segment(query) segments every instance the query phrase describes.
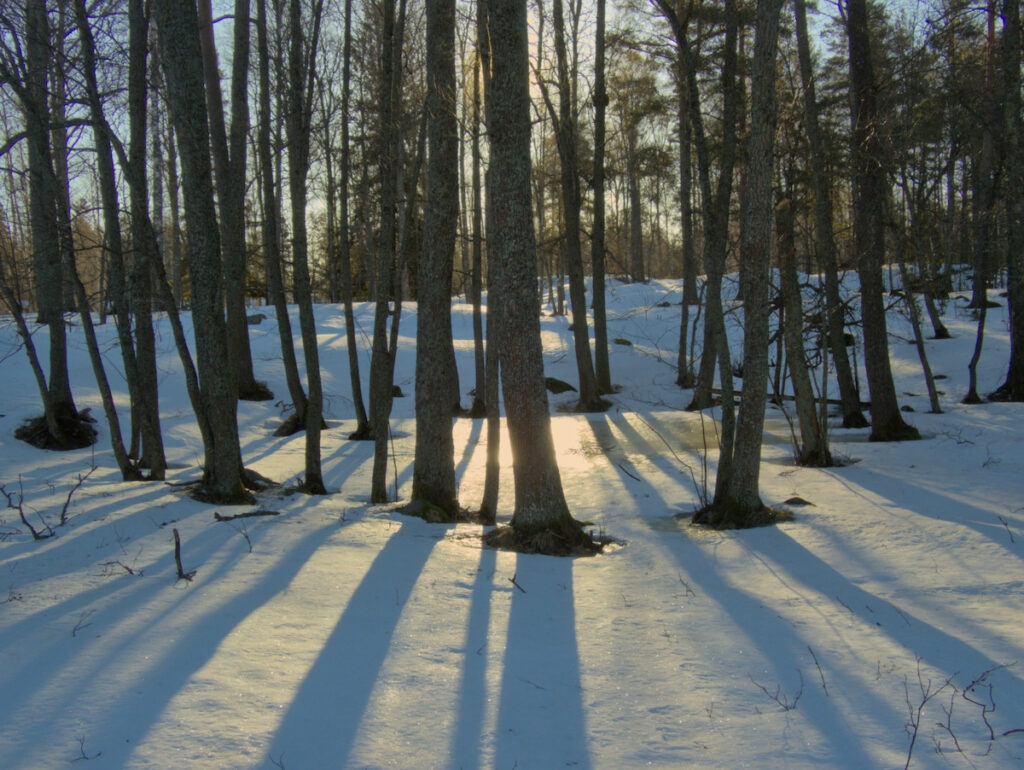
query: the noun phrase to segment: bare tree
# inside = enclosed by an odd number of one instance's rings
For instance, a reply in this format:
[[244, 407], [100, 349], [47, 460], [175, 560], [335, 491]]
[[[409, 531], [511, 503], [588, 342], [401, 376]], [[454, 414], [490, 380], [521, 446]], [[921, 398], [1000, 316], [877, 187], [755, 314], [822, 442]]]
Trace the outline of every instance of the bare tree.
[[182, 168], [184, 199], [189, 244], [191, 293], [195, 327], [201, 407], [210, 429], [210, 435], [206, 442], [203, 480], [205, 496], [220, 503], [247, 502], [252, 499], [243, 487], [241, 458], [236, 419], [237, 394], [231, 374], [222, 364], [228, 360], [226, 327], [223, 312], [223, 274], [220, 256], [219, 232], [214, 202], [208, 119], [205, 106], [198, 19], [194, 3], [175, 0], [155, 0], [154, 5], [171, 117], [174, 122]]
[[427, 202], [423, 253], [419, 263], [415, 402], [416, 414], [416, 441], [412, 496], [415, 501], [427, 503], [448, 521], [458, 517], [458, 503], [455, 481], [451, 394], [453, 378], [457, 382], [451, 328], [451, 291], [458, 213], [458, 141], [455, 96], [455, 0], [434, 0], [427, 4], [427, 111], [428, 139]]
[[861, 290], [865, 366], [870, 392], [871, 440], [906, 440], [919, 438], [918, 431], [903, 420], [898, 404], [890, 365], [881, 272], [885, 254], [883, 211], [886, 192], [882, 160], [882, 139], [878, 131], [876, 89], [865, 0], [847, 0], [846, 9], [850, 73], [854, 119], [852, 136], [854, 172], [854, 231]]
[[308, 390], [305, 420], [305, 477], [302, 489], [311, 494], [325, 494], [320, 458], [320, 435], [323, 424], [323, 393], [308, 260], [308, 242], [306, 222], [306, 179], [308, 175], [315, 63], [324, 0], [316, 0], [309, 20], [312, 30], [307, 44], [300, 0], [291, 0], [289, 7], [289, 77], [286, 131], [288, 142], [289, 191], [291, 204], [293, 273], [296, 299], [298, 303]]
[[867, 421], [861, 412], [859, 395], [847, 353], [843, 307], [840, 296], [835, 238], [833, 231], [833, 213], [830, 184], [827, 174], [825, 149], [818, 117], [819, 111], [808, 36], [806, 5], [805, 0], [794, 0], [797, 45], [801, 79], [804, 90], [804, 114], [814, 199], [816, 254], [825, 278], [825, 315], [826, 329], [836, 371], [842, 405], [844, 427], [867, 427]]
[[[513, 456], [515, 505], [508, 538], [521, 549], [552, 553], [568, 553], [593, 548], [592, 540], [570, 514], [564, 495], [554, 450], [544, 379], [540, 334], [536, 255], [530, 198], [530, 112], [527, 57], [526, 4], [520, 0], [488, 0], [491, 53], [491, 74], [487, 97], [487, 111], [490, 146], [489, 189], [494, 198], [489, 225], [491, 259], [501, 263], [501, 291], [491, 302], [500, 305], [503, 349], [501, 376]], [[491, 541], [503, 543], [502, 530]]]
[[246, 314], [245, 264], [246, 260], [245, 228], [246, 152], [249, 125], [248, 86], [250, 35], [250, 0], [234, 0], [231, 87], [231, 118], [230, 135], [226, 126], [214, 34], [211, 0], [199, 0], [200, 45], [202, 54], [207, 109], [210, 117], [211, 143], [220, 218], [222, 253], [225, 275], [226, 321], [230, 343], [228, 347], [239, 398], [247, 400], [268, 400], [274, 397], [266, 385], [255, 379]]

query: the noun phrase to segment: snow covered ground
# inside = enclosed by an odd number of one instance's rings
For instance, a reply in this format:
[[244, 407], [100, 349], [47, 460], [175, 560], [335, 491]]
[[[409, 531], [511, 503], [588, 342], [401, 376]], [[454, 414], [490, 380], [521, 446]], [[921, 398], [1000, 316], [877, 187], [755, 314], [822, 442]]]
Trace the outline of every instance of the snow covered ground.
[[[674, 517], [697, 506], [710, 419], [682, 411], [691, 394], [674, 386], [680, 287], [668, 281], [609, 288], [609, 336], [633, 343], [612, 345], [613, 380], [623, 387], [607, 414], [580, 416], [558, 411], [572, 396], [552, 397], [553, 426], [565, 491], [574, 515], [621, 542], [601, 556], [572, 560], [483, 550], [479, 527], [431, 525], [367, 503], [372, 446], [344, 439], [353, 426], [342, 315], [336, 305], [317, 308], [330, 430], [322, 437], [327, 498], [266, 492], [258, 504], [280, 515], [218, 523], [213, 513], [240, 513], [191, 501], [176, 483], [197, 479], [202, 452], [168, 325], [159, 321], [161, 408], [172, 483], [120, 483], [103, 423], [95, 448], [59, 454], [36, 450], [12, 438], [17, 425], [40, 411], [35, 385], [11, 323], [0, 322], [0, 483], [23, 499], [25, 513], [54, 525], [78, 480], [97, 467], [70, 497], [68, 523], [51, 539], [34, 543], [12, 509], [0, 510], [0, 767], [322, 768], [904, 767], [1021, 768], [1024, 752], [1024, 410], [1020, 404], [961, 405], [975, 325], [963, 301], [949, 301], [945, 317], [955, 339], [927, 343], [945, 413], [932, 415], [907, 321], [892, 314], [892, 357], [898, 391], [924, 441], [869, 445], [866, 430], [831, 430], [832, 449], [847, 465], [812, 470], [793, 465], [788, 425], [777, 408], [769, 412], [760, 489], [767, 504], [803, 498], [793, 521], [768, 529], [721, 533], [696, 530]], [[293, 482], [303, 469], [303, 437], [274, 438], [283, 405], [272, 402], [239, 404], [245, 464], [276, 481]], [[405, 312], [396, 380], [408, 396], [395, 403], [395, 466], [399, 497], [407, 500], [412, 478], [414, 306]], [[454, 426], [461, 502], [479, 505], [486, 441], [482, 421], [459, 420]], [[1008, 357], [1005, 308], [990, 314], [978, 391], [988, 393], [1002, 382]], [[286, 400], [273, 314], [251, 330], [258, 375]], [[543, 320], [547, 374], [575, 382], [567, 318]], [[102, 414], [78, 325], [70, 336], [76, 400]], [[470, 310], [454, 306], [463, 392], [472, 389]], [[101, 328], [111, 379], [121, 382], [113, 325]], [[172, 529], [180, 531], [185, 570], [197, 570], [193, 582], [176, 581]], [[372, 308], [362, 306], [357, 317], [367, 350]], [[511, 466], [504, 468], [503, 512], [511, 513]], [[713, 490], [714, 450], [706, 465]]]

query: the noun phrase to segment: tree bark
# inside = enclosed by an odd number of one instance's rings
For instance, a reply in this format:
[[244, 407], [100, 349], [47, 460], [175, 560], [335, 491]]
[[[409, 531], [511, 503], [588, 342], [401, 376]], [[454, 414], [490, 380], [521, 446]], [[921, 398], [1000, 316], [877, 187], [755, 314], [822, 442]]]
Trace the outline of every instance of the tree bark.
[[899, 408], [890, 366], [881, 271], [885, 255], [883, 211], [885, 196], [885, 183], [882, 162], [882, 140], [877, 119], [876, 92], [867, 15], [866, 0], [848, 0], [846, 5], [853, 115], [852, 149], [854, 173], [854, 238], [861, 289], [862, 318], [864, 330], [864, 356], [870, 394], [871, 441], [919, 439], [918, 431], [903, 420]]
[[294, 421], [288, 421], [278, 429], [279, 433], [293, 433], [306, 424], [307, 397], [299, 374], [291, 322], [287, 302], [282, 271], [281, 238], [280, 230], [281, 210], [274, 173], [274, 164], [271, 148], [271, 124], [270, 61], [266, 7], [266, 0], [258, 0], [257, 13], [257, 38], [260, 86], [259, 91], [258, 126], [256, 143], [262, 208], [262, 233], [264, 265], [270, 301], [274, 305], [282, 354], [282, 363], [294, 413]]
[[610, 367], [607, 328], [606, 295], [605, 283], [606, 273], [606, 205], [605, 196], [606, 180], [605, 157], [606, 131], [606, 112], [609, 102], [606, 88], [605, 63], [606, 0], [596, 0], [595, 61], [594, 91], [593, 98], [594, 107], [593, 202], [591, 250], [593, 294], [595, 372], [599, 393], [610, 394], [613, 390]]
[[308, 391], [305, 419], [305, 477], [302, 487], [308, 494], [326, 494], [322, 475], [320, 438], [323, 421], [323, 395], [318, 346], [308, 261], [308, 240], [306, 222], [306, 180], [308, 172], [314, 73], [323, 1], [318, 0], [312, 12], [312, 31], [307, 47], [303, 24], [301, 0], [290, 0], [290, 33], [288, 104], [286, 131], [288, 142], [289, 192], [291, 202], [293, 275], [295, 296], [298, 306]]
[[64, 258], [58, 230], [57, 213], [59, 198], [53, 166], [49, 126], [48, 77], [50, 34], [44, 0], [28, 0], [25, 7], [26, 23], [26, 72], [20, 95], [25, 119], [28, 145], [30, 216], [33, 250], [33, 265], [37, 302], [37, 321], [49, 326], [49, 361], [48, 384], [49, 412], [45, 414], [51, 436], [57, 446], [63, 446], [67, 440], [64, 429], [77, 419], [78, 412], [72, 396], [67, 363], [67, 344], [64, 320]]
[[580, 217], [582, 202], [579, 174], [577, 116], [572, 94], [575, 86], [570, 81], [569, 65], [566, 47], [566, 32], [562, 0], [553, 0], [553, 19], [559, 90], [559, 107], [557, 116], [549, 101], [549, 109], [555, 129], [559, 155], [562, 201], [565, 229], [565, 255], [570, 288], [574, 350], [579, 381], [579, 400], [577, 406], [578, 412], [598, 412], [606, 410], [609, 405], [601, 398], [591, 355], [581, 243]]
[[818, 118], [819, 113], [808, 36], [805, 0], [794, 0], [798, 54], [801, 79], [804, 89], [804, 115], [809, 154], [814, 201], [816, 254], [825, 279], [825, 327], [835, 367], [842, 405], [844, 428], [866, 427], [868, 423], [860, 408], [860, 399], [847, 352], [843, 306], [840, 295], [837, 254], [833, 229], [833, 211], [830, 185], [825, 164], [826, 153]]
[[1024, 121], [1021, 110], [1021, 25], [1019, 0], [1003, 0], [1002, 11], [1004, 22], [1002, 56], [1002, 89], [1004, 96], [1004, 128], [1006, 183], [1005, 188], [1007, 215], [1007, 257], [1009, 273], [1010, 340], [1011, 344], [1010, 357], [1006, 379], [992, 397], [1013, 401], [1024, 401]]
[[803, 334], [803, 304], [797, 269], [794, 236], [794, 221], [792, 204], [789, 199], [783, 199], [776, 208], [776, 224], [783, 304], [783, 330], [789, 371], [793, 386], [800, 432], [800, 443], [796, 450], [796, 459], [799, 465], [825, 467], [832, 465], [832, 461], [822, 423], [818, 418], [812, 381], [807, 365]]
[[350, 439], [364, 440], [372, 437], [362, 391], [354, 315], [351, 252], [351, 238], [349, 230], [349, 193], [351, 166], [351, 153], [349, 129], [349, 121], [351, 110], [352, 10], [352, 0], [345, 0], [345, 38], [343, 50], [342, 81], [342, 111], [340, 175], [339, 253], [340, 287], [344, 308], [347, 348], [353, 403], [356, 421], [356, 430], [350, 435]]
[[490, 0], [488, 4], [492, 51], [491, 76], [487, 105], [491, 157], [490, 188], [495, 194], [489, 231], [492, 257], [501, 264], [501, 296], [493, 298], [500, 304], [503, 345], [501, 374], [513, 459], [515, 505], [511, 527], [520, 539], [530, 540], [535, 550], [573, 549], [584, 537], [579, 524], [572, 519], [563, 492], [554, 450], [544, 380], [537, 286], [537, 267], [530, 198], [530, 104], [528, 78], [526, 4], [519, 0]]
[[379, 152], [379, 177], [381, 188], [381, 219], [374, 284], [375, 312], [370, 373], [370, 417], [375, 443], [374, 460], [371, 479], [371, 503], [386, 503], [387, 447], [390, 431], [389, 420], [392, 404], [392, 364], [387, 332], [388, 304], [392, 289], [395, 252], [395, 232], [396, 186], [395, 159], [397, 155], [395, 115], [398, 107], [397, 88], [401, 75], [395, 61], [400, 44], [396, 42], [396, 29], [394, 0], [384, 0], [381, 49]]
[[198, 19], [193, 5], [172, 0], [155, 0], [154, 4], [171, 116], [175, 124], [182, 169], [185, 208], [190, 254], [190, 278], [201, 402], [211, 433], [205, 447], [204, 484], [207, 498], [223, 503], [248, 502], [252, 498], [243, 488], [241, 476], [242, 466], [236, 419], [237, 396], [232, 378], [223, 365], [228, 359], [226, 330], [223, 313], [223, 283], [217, 220], [215, 212], [207, 114], [204, 107], [203, 82], [198, 36]]
[[440, 510], [448, 521], [458, 517], [458, 503], [455, 481], [450, 382], [456, 373], [452, 372], [451, 291], [458, 213], [458, 142], [455, 96], [455, 0], [435, 0], [426, 7], [427, 75], [427, 123], [428, 141], [427, 200], [424, 230], [424, 249], [419, 264], [417, 289], [418, 309], [415, 378], [416, 437], [412, 497]]
[[[750, 135], [746, 187], [746, 221], [741, 248], [741, 263], [747, 274], [744, 310], [743, 392], [738, 415], [731, 476], [717, 479], [715, 498], [720, 501], [710, 523], [717, 525], [744, 526], [757, 522], [764, 508], [758, 487], [767, 391], [769, 331], [768, 327], [772, 231], [772, 178], [776, 113], [775, 66], [780, 11], [783, 0], [758, 0], [752, 70]], [[717, 485], [725, 482], [725, 495], [719, 493]]]
[[231, 115], [230, 138], [226, 126], [217, 55], [214, 39], [211, 0], [198, 0], [201, 45], [207, 110], [210, 118], [212, 152], [220, 217], [222, 253], [225, 275], [226, 321], [230, 344], [231, 366], [240, 398], [247, 400], [268, 400], [273, 397], [267, 388], [255, 379], [246, 314], [245, 264], [246, 260], [245, 228], [246, 152], [249, 118], [247, 85], [248, 81], [250, 37], [249, 30], [249, 0], [234, 0], [231, 87]]

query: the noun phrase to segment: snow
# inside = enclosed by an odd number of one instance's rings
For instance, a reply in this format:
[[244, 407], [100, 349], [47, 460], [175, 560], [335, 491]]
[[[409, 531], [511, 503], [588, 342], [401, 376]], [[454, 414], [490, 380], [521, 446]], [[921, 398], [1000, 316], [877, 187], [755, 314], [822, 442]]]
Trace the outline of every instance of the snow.
[[[609, 336], [634, 343], [611, 346], [613, 380], [623, 386], [605, 415], [566, 414], [571, 395], [552, 397], [553, 429], [567, 498], [575, 516], [619, 542], [602, 556], [570, 560], [481, 549], [478, 525], [431, 525], [367, 503], [372, 446], [344, 439], [353, 425], [342, 314], [337, 306], [317, 306], [329, 430], [323, 436], [323, 472], [330, 496], [314, 498], [278, 490], [262, 494], [258, 505], [279, 515], [215, 522], [213, 513], [240, 513], [189, 500], [180, 484], [197, 478], [202, 452], [168, 325], [158, 320], [161, 404], [171, 483], [121, 483], [103, 424], [95, 448], [63, 453], [39, 451], [13, 439], [14, 428], [41, 409], [13, 324], [0, 321], [0, 480], [33, 519], [55, 523], [70, 494], [69, 521], [53, 538], [35, 543], [13, 509], [0, 510], [0, 767], [235, 768], [876, 767], [1020, 767], [1024, 761], [1024, 415], [1021, 404], [961, 405], [976, 325], [961, 300], [947, 303], [944, 317], [955, 339], [927, 342], [945, 412], [932, 415], [907, 320], [892, 312], [890, 339], [897, 389], [925, 440], [898, 444], [867, 444], [867, 430], [831, 429], [832, 450], [848, 463], [828, 470], [794, 466], [788, 425], [779, 410], [769, 410], [761, 480], [762, 498], [776, 506], [798, 495], [812, 505], [791, 506], [796, 520], [766, 529], [718, 533], [695, 529], [675, 517], [698, 506], [702, 478], [713, 488], [716, 452], [712, 416], [683, 412], [690, 394], [674, 386], [680, 295], [677, 281], [609, 286]], [[285, 405], [274, 401], [238, 405], [245, 464], [286, 484], [303, 473], [303, 437], [273, 437]], [[395, 461], [389, 480], [407, 500], [412, 476], [415, 306], [406, 306], [395, 379], [407, 396], [394, 402]], [[475, 508], [482, 494], [486, 432], [481, 421], [457, 420], [454, 431], [461, 502]], [[988, 393], [1001, 383], [1009, 355], [1005, 307], [990, 311], [978, 391]], [[258, 375], [287, 401], [273, 315], [250, 329]], [[543, 318], [547, 374], [575, 382], [567, 318]], [[70, 338], [76, 400], [102, 414], [79, 325]], [[464, 393], [472, 387], [471, 308], [455, 304], [454, 323]], [[120, 408], [127, 408], [112, 322], [99, 330]], [[365, 377], [373, 308], [356, 308]], [[172, 529], [180, 532], [184, 567], [197, 572], [192, 582], [176, 581]], [[501, 510], [511, 512], [511, 458], [505, 450]], [[45, 351], [47, 329], [38, 328], [35, 343]]]

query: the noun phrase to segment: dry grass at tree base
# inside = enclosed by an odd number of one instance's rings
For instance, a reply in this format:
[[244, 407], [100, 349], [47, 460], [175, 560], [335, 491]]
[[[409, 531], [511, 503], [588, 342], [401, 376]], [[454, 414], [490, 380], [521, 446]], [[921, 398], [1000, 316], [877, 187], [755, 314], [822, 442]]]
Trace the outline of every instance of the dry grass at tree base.
[[74, 415], [58, 414], [57, 422], [63, 437], [59, 439], [51, 433], [46, 417], [42, 415], [29, 419], [15, 430], [14, 437], [40, 449], [63, 451], [79, 449], [91, 446], [96, 442], [97, 432], [93, 426], [95, 419], [89, 414], [89, 410], [85, 409]]
[[[734, 505], [713, 503], [694, 512], [690, 518], [691, 524], [717, 530], [747, 529], [774, 525], [780, 522], [794, 520], [793, 513], [784, 509], [773, 508], [768, 506], [762, 506], [752, 509]], [[679, 514], [680, 519], [686, 514]]]
[[552, 526], [524, 531], [513, 524], [498, 527], [483, 535], [483, 545], [497, 549], [529, 554], [540, 554], [558, 556], [590, 556], [602, 552], [604, 547], [610, 540], [606, 538], [596, 538], [584, 529], [582, 523], [572, 518], [566, 518]]

